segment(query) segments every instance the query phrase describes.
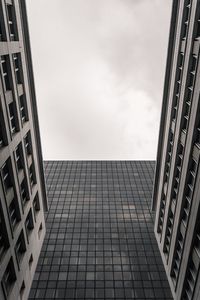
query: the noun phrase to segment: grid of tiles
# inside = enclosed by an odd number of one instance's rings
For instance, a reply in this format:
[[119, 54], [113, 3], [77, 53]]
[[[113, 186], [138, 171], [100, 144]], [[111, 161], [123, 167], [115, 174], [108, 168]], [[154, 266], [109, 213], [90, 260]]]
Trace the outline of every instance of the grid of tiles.
[[47, 190], [49, 201], [49, 210], [46, 216], [46, 223], [47, 231], [29, 298], [30, 299], [167, 299], [172, 299], [168, 284], [153, 231], [153, 217], [151, 213], [151, 202], [154, 167], [154, 162], [150, 161], [49, 161], [44, 164], [47, 181]]

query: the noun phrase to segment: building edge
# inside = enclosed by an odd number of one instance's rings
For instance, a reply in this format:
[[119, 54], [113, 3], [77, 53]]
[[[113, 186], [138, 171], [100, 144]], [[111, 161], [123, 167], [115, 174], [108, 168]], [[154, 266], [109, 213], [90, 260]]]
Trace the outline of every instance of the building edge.
[[158, 142], [157, 151], [156, 162], [154, 180], [153, 186], [152, 201], [152, 211], [155, 211], [157, 206], [157, 191], [159, 179], [161, 158], [163, 145], [163, 137], [164, 137], [163, 133], [165, 129], [165, 124], [166, 124], [165, 120], [166, 116], [166, 110], [168, 102], [168, 96], [171, 73], [172, 62], [171, 64], [171, 62], [173, 57], [174, 47], [174, 41], [176, 30], [176, 25], [175, 27], [177, 16], [177, 14], [178, 0], [173, 0], [172, 2], [171, 13], [171, 17], [169, 31], [168, 46], [166, 64], [164, 80], [164, 87], [162, 101], [160, 121], [159, 130]]
[[48, 211], [48, 204], [46, 192], [46, 184], [44, 175], [43, 160], [42, 147], [40, 134], [39, 123], [36, 95], [35, 86], [33, 67], [32, 58], [31, 47], [29, 31], [28, 18], [27, 13], [26, 0], [20, 0], [20, 4], [22, 13], [21, 15], [21, 19], [23, 26], [22, 26], [24, 41], [25, 39], [24, 45], [28, 68], [27, 69], [30, 89], [31, 97], [31, 106], [34, 120], [33, 125], [36, 135], [36, 140], [37, 146], [36, 148], [38, 156], [39, 162], [40, 176], [43, 200], [42, 203], [43, 203], [43, 207], [45, 211]]

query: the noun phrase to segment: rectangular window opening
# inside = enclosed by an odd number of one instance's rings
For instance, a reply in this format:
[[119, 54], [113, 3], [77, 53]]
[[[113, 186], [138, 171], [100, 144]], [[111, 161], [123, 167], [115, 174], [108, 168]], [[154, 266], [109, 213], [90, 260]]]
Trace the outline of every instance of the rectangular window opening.
[[3, 273], [2, 282], [2, 286], [6, 300], [8, 298], [11, 292], [15, 282], [16, 282], [16, 275], [14, 266], [13, 259], [11, 258], [8, 264], [4, 274]]
[[10, 39], [11, 41], [15, 41], [18, 40], [17, 27], [15, 11], [14, 5], [12, 4], [7, 4], [7, 13], [8, 19], [9, 31]]
[[2, 74], [4, 85], [4, 87], [6, 91], [11, 90], [11, 79], [9, 74], [11, 74], [10, 64], [9, 61], [9, 56], [7, 55], [3, 55], [5, 56], [1, 56], [1, 64]]
[[17, 225], [20, 221], [21, 219], [19, 206], [17, 198], [14, 198], [11, 202], [9, 206], [9, 214], [12, 227], [13, 231], [15, 229]]
[[17, 257], [18, 264], [20, 264], [24, 255], [26, 251], [26, 246], [23, 230], [22, 230], [16, 243], [15, 247], [16, 259]]

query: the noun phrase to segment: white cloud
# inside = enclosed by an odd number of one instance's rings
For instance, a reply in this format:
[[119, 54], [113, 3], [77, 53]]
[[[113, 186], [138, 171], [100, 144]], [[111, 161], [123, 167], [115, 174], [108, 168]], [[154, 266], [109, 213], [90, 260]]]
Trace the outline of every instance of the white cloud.
[[149, 0], [55, 0], [27, 0], [29, 21], [36, 85], [43, 150], [45, 159], [155, 159], [156, 151], [160, 109], [163, 85], [171, 1]]

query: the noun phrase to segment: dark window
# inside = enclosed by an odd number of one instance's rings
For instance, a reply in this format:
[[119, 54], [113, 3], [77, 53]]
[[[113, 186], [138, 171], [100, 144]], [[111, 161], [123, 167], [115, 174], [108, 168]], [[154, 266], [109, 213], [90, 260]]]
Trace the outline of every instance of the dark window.
[[31, 269], [33, 262], [33, 255], [31, 253], [29, 260], [29, 269]]
[[3, 35], [2, 25], [0, 21], [0, 41], [3, 41], [4, 40]]
[[35, 183], [36, 185], [36, 180], [35, 171], [34, 164], [32, 163], [29, 169], [29, 173], [31, 185], [32, 187]]
[[199, 111], [197, 117], [198, 115], [198, 119], [196, 127], [195, 144], [196, 142], [199, 146], [200, 144], [200, 118]]
[[7, 143], [7, 138], [5, 125], [3, 112], [0, 108], [0, 148], [6, 145]]
[[[200, 36], [200, 14], [199, 14], [195, 25], [196, 25], [195, 39], [196, 38], [197, 40]], [[199, 13], [199, 11], [197, 12]]]
[[18, 170], [20, 170], [24, 168], [24, 164], [23, 155], [22, 145], [20, 144], [19, 144], [16, 149], [15, 151], [15, 155], [17, 167]]
[[14, 266], [13, 259], [11, 258], [6, 269], [2, 279], [2, 285], [6, 300], [8, 298], [11, 291], [16, 280], [16, 275]]
[[26, 122], [27, 120], [28, 122], [28, 116], [26, 104], [25, 99], [25, 95], [22, 95], [19, 97], [20, 111], [22, 123]]
[[196, 70], [196, 64], [197, 60], [196, 56], [193, 56], [192, 59], [190, 68], [190, 72], [188, 76], [188, 87], [192, 88], [194, 87], [194, 83]]
[[20, 55], [18, 52], [17, 54], [13, 54], [14, 69], [16, 77], [17, 84], [21, 84], [22, 82], [22, 68]]
[[177, 72], [176, 76], [175, 91], [174, 100], [172, 112], [172, 120], [174, 120], [175, 121], [177, 113], [178, 107], [179, 97], [181, 86], [181, 79], [182, 75], [183, 65], [184, 54], [181, 52], [180, 52], [178, 57], [177, 66]]
[[8, 248], [9, 246], [9, 244], [7, 232], [4, 218], [1, 205], [0, 206], [0, 260], [1, 260], [4, 254]]
[[193, 158], [190, 163], [190, 168], [188, 180], [188, 184], [191, 188], [193, 191], [195, 179], [196, 175], [197, 167], [197, 163]]
[[37, 193], [33, 201], [33, 208], [35, 217], [35, 219], [37, 214], [40, 210], [40, 206], [38, 193]]
[[11, 130], [12, 134], [13, 134], [17, 131], [18, 131], [17, 113], [16, 110], [15, 103], [13, 102], [12, 101], [9, 105], [9, 115]]
[[184, 106], [184, 111], [182, 121], [182, 130], [186, 131], [188, 126], [189, 119], [190, 107], [190, 102], [186, 102]]
[[25, 252], [26, 252], [26, 246], [23, 230], [22, 230], [16, 243], [15, 247], [15, 251], [18, 263], [20, 263], [23, 257]]
[[4, 133], [5, 135], [4, 131], [5, 133], [5, 129], [2, 125], [2, 114], [0, 114], [0, 148], [4, 146], [5, 142], [5, 138]]
[[9, 30], [10, 40], [13, 41], [18, 40], [17, 29], [16, 19], [15, 10], [13, 5], [7, 4], [7, 10], [8, 20]]
[[34, 224], [33, 219], [32, 210], [30, 209], [26, 219], [25, 222], [25, 226], [27, 234], [28, 237], [29, 235], [33, 229], [34, 228]]
[[11, 80], [9, 76], [9, 74], [11, 74], [10, 70], [9, 57], [4, 55], [5, 56], [1, 56], [1, 61], [2, 73], [4, 84], [5, 90], [8, 91], [6, 90], [11, 90]]
[[172, 112], [172, 120], [175, 120], [176, 118], [178, 106], [178, 102], [179, 98], [178, 95], [175, 95], [175, 99]]
[[19, 206], [18, 201], [15, 197], [10, 204], [9, 209], [9, 213], [11, 224], [13, 229], [15, 229], [16, 226], [19, 221], [21, 220]]
[[1, 148], [4, 144], [3, 137], [2, 127], [0, 123], [0, 146]]
[[197, 60], [197, 56], [195, 55], [193, 55], [191, 61], [191, 66], [190, 67], [191, 71], [190, 72], [194, 74], [196, 72]]
[[9, 189], [9, 188], [13, 187], [12, 178], [11, 171], [11, 167], [10, 160], [7, 160], [5, 164], [3, 166], [1, 171], [2, 175], [3, 182], [6, 193]]
[[28, 133], [25, 137], [24, 139], [26, 152], [29, 156], [30, 155], [32, 154], [32, 148], [31, 141], [30, 132], [28, 132]]
[[39, 240], [42, 232], [43, 227], [42, 224], [42, 223], [41, 223], [39, 227], [38, 234], [38, 235]]
[[5, 41], [6, 39], [5, 25], [3, 21], [4, 21], [3, 14], [1, 11], [1, 8], [0, 10], [0, 41]]
[[186, 1], [183, 13], [182, 30], [181, 37], [182, 39], [186, 39], [188, 30], [189, 23], [190, 11], [191, 6], [190, 1]]
[[20, 186], [21, 188], [21, 192], [22, 204], [23, 208], [25, 206], [27, 201], [29, 200], [29, 196], [27, 183], [25, 179], [24, 178]]
[[25, 284], [23, 280], [20, 290], [20, 300], [22, 300], [24, 295], [25, 289]]

